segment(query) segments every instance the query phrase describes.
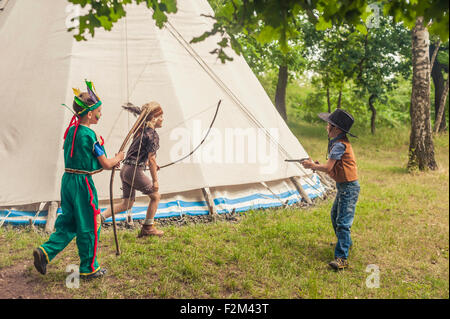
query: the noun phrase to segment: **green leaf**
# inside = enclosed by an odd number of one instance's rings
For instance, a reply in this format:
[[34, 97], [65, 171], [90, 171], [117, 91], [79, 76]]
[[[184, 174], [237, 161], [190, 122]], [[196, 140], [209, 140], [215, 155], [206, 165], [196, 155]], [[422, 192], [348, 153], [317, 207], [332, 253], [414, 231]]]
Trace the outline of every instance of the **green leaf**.
[[325, 20], [323, 16], [320, 16], [318, 20], [318, 21], [315, 26], [316, 30], [321, 31], [328, 29], [332, 27], [332, 24], [331, 20], [327, 21]]
[[240, 43], [235, 39], [237, 38], [231, 37], [230, 40], [231, 46], [232, 48], [236, 53], [240, 55], [242, 52], [242, 47]]
[[158, 10], [155, 10], [153, 15], [152, 17], [155, 21], [157, 26], [161, 29], [163, 28], [165, 22], [167, 22], [167, 17], [161, 10], [157, 9]]
[[168, 14], [169, 13], [176, 13], [177, 11], [177, 1], [175, 0], [164, 0], [163, 2], [166, 6]]
[[357, 24], [355, 27], [361, 34], [366, 35], [368, 31], [367, 30], [366, 26], [363, 24]]
[[221, 47], [224, 48], [228, 46], [228, 40], [227, 38], [223, 38], [220, 42], [216, 43]]
[[106, 30], [110, 31], [113, 25], [113, 23], [107, 18], [109, 17], [103, 16], [96, 16], [96, 17], [100, 22], [101, 24], [105, 29]]
[[264, 26], [256, 37], [256, 40], [262, 44], [268, 43], [278, 38], [278, 32], [271, 26], [265, 26], [265, 28]]

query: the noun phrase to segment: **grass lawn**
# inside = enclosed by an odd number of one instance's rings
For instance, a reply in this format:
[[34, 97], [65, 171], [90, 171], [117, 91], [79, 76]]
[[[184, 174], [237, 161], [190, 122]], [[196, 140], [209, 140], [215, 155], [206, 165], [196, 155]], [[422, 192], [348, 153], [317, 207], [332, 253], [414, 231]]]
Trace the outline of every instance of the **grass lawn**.
[[[108, 275], [100, 280], [81, 283], [78, 289], [66, 289], [66, 265], [78, 263], [75, 240], [48, 265], [47, 275], [41, 276], [32, 265], [32, 249], [45, 241], [49, 236], [29, 229], [5, 227], [0, 229], [0, 275], [19, 265], [24, 265], [23, 276], [35, 293], [51, 297], [84, 298], [360, 298], [449, 298], [449, 139], [447, 134], [435, 138], [435, 148], [439, 171], [410, 174], [406, 169], [409, 139], [408, 129], [379, 129], [376, 136], [355, 127], [357, 138], [351, 139], [358, 162], [361, 187], [361, 192], [352, 229], [353, 246], [349, 256], [350, 268], [341, 272], [334, 272], [326, 265], [333, 257], [335, 239], [329, 216], [332, 198], [308, 209], [291, 208], [248, 212], [236, 223], [221, 221], [214, 223], [164, 227], [164, 238], [136, 238], [137, 230], [123, 230], [119, 232], [122, 254], [116, 258], [112, 228], [104, 229], [100, 239], [99, 263], [108, 270]], [[313, 159], [324, 161], [327, 141], [324, 124], [290, 123], [291, 128]], [[371, 274], [367, 270], [368, 265], [375, 265], [379, 270], [379, 288], [367, 288], [366, 281]]]

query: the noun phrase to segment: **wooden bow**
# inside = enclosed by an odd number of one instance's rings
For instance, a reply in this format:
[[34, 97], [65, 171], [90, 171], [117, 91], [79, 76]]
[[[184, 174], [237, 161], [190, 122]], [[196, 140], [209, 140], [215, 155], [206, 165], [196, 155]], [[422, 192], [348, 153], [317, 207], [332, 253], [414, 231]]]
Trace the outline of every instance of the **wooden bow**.
[[[120, 250], [118, 241], [116, 223], [115, 218], [113, 198], [113, 185], [115, 172], [116, 168], [114, 166], [112, 169], [110, 181], [110, 199], [111, 215], [113, 223], [113, 228], [116, 247], [116, 255], [120, 255]], [[146, 108], [139, 116], [137, 120], [127, 135], [120, 148], [119, 151], [120, 152], [124, 150], [131, 137], [135, 135], [135, 134], [145, 122], [145, 120], [149, 113], [149, 108]]]
[[217, 105], [215, 113], [211, 123], [207, 131], [207, 132], [199, 144], [188, 154], [170, 163], [160, 166], [159, 169], [165, 168], [172, 165], [177, 163], [192, 155], [197, 149], [201, 146], [208, 136], [213, 126], [217, 116], [221, 102], [223, 101], [221, 100], [220, 99]]

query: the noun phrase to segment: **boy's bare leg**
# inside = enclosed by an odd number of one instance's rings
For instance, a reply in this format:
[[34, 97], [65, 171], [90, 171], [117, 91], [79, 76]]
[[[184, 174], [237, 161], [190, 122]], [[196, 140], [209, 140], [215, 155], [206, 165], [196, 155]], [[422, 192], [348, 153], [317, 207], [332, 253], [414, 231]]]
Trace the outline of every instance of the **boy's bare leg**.
[[156, 214], [157, 208], [160, 201], [160, 194], [156, 192], [149, 195], [150, 201], [147, 211], [146, 218], [144, 221], [141, 231], [138, 237], [146, 236], [151, 235], [162, 236], [164, 232], [160, 230], [159, 229], [158, 231], [154, 225], [154, 217]]
[[[134, 202], [134, 200], [123, 199], [120, 203], [114, 204], [114, 211], [115, 213], [119, 213], [125, 211], [133, 206]], [[105, 211], [101, 213], [101, 214], [104, 219], [108, 218], [112, 215], [110, 206]]]
[[154, 219], [154, 217], [156, 214], [157, 208], [159, 204], [160, 200], [160, 194], [158, 193], [154, 193], [149, 195], [150, 201], [149, 205], [147, 210], [146, 219]]

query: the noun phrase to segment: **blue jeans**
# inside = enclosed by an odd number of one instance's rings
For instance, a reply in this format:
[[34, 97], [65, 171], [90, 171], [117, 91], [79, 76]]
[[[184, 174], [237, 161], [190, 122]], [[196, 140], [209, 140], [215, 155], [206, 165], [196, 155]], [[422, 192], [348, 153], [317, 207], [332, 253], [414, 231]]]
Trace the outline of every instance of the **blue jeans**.
[[352, 244], [350, 233], [350, 231], [354, 218], [356, 205], [360, 190], [360, 185], [358, 181], [354, 181], [352, 182], [336, 183], [337, 191], [336, 197], [331, 210], [331, 219], [334, 230], [337, 237], [337, 243], [335, 249], [335, 258], [339, 258], [348, 259], [349, 249]]

